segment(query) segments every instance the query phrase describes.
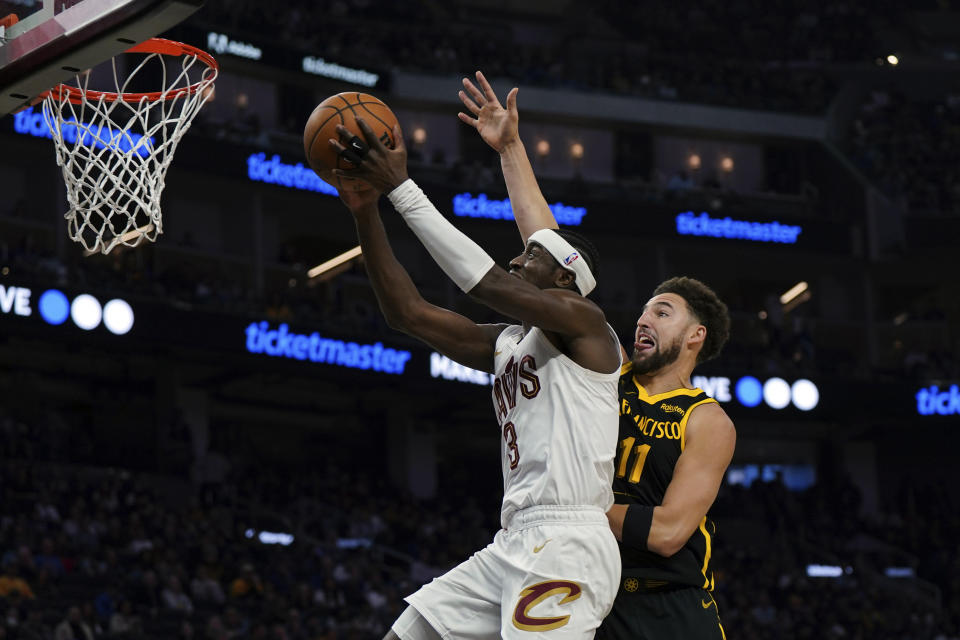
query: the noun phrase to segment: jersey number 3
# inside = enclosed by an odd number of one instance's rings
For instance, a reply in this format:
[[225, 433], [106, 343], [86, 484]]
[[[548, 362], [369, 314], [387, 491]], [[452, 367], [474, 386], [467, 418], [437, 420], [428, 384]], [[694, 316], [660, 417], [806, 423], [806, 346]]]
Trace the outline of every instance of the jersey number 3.
[[620, 451], [616, 474], [618, 478], [622, 478], [626, 477], [630, 457], [634, 452], [636, 455], [630, 473], [628, 481], [632, 483], [638, 483], [642, 473], [646, 458], [651, 448], [650, 444], [641, 444], [633, 447], [636, 437], [629, 437], [620, 441], [619, 445]]
[[503, 427], [503, 436], [508, 449], [507, 455], [510, 465], [510, 470], [514, 469], [518, 466], [520, 456], [517, 444], [517, 436], [513, 422], [507, 422]]

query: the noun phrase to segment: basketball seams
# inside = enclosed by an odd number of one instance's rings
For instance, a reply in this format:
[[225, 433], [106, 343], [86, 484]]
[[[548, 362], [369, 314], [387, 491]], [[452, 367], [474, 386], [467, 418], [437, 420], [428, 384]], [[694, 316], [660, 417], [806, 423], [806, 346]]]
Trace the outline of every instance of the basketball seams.
[[341, 109], [332, 105], [323, 106], [324, 110], [330, 108], [334, 109], [334, 113], [329, 116], [321, 123], [317, 126], [316, 131], [309, 145], [309, 157], [313, 156], [314, 147], [317, 141], [317, 139], [323, 131], [327, 124], [336, 116], [340, 116], [341, 124], [344, 124], [344, 120], [341, 114]]

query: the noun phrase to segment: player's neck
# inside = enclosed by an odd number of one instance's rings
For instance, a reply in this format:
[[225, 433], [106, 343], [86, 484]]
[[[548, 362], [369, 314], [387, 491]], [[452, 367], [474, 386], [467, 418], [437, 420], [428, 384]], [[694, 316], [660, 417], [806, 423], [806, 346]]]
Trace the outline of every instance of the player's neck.
[[675, 390], [681, 388], [693, 388], [691, 381], [691, 375], [694, 368], [682, 363], [676, 362], [662, 369], [644, 374], [635, 374], [634, 376], [637, 381], [646, 391], [650, 395], [655, 395]]

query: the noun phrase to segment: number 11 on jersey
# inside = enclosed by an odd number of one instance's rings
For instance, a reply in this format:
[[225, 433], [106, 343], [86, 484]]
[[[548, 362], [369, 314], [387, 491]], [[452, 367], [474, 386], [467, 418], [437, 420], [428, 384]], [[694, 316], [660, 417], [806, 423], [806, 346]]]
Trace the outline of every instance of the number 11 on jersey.
[[645, 462], [647, 456], [651, 448], [650, 444], [640, 444], [633, 448], [636, 437], [629, 437], [620, 441], [619, 446], [620, 451], [616, 474], [618, 478], [625, 478], [628, 465], [632, 453], [636, 454], [632, 467], [628, 481], [632, 483], [639, 482]]

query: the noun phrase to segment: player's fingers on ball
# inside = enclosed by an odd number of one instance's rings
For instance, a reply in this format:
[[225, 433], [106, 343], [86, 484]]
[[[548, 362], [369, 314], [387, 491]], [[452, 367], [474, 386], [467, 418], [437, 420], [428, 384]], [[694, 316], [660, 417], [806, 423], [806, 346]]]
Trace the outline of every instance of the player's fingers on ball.
[[394, 151], [405, 151], [405, 143], [401, 127], [398, 122], [393, 126], [394, 146]]
[[348, 148], [344, 148], [343, 150], [339, 152], [340, 157], [353, 164], [359, 166], [363, 162], [363, 158], [353, 150]]
[[375, 146], [380, 142], [373, 130], [362, 116], [356, 116], [356, 122], [367, 141], [371, 146]]
[[362, 161], [362, 156], [352, 149], [331, 138], [328, 142], [329, 146], [336, 151], [337, 155], [358, 166]]
[[336, 124], [336, 131], [341, 141], [347, 144], [355, 134], [351, 131], [341, 124]]

